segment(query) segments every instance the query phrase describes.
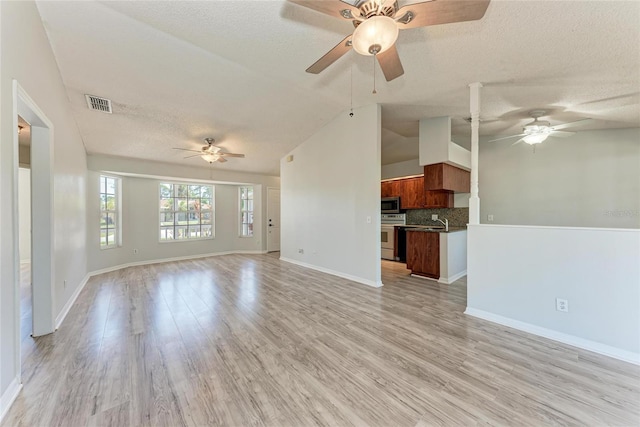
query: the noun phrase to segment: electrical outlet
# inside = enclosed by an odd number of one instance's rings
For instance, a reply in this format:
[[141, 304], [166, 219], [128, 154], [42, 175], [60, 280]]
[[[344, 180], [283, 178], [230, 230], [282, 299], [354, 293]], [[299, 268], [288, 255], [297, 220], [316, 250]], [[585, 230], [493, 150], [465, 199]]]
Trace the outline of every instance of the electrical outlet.
[[437, 221], [439, 218], [438, 214], [433, 214], [432, 213], [431, 218], [433, 221]]
[[300, 254], [304, 254], [304, 249], [300, 248], [299, 250], [298, 248], [298, 253]]
[[487, 220], [490, 221], [494, 221], [494, 215], [490, 214], [488, 215], [487, 216]]
[[133, 253], [136, 254], [138, 254], [138, 249], [133, 249]]
[[564, 299], [556, 298], [556, 310], [558, 311], [565, 312], [569, 312], [569, 305], [568, 300]]

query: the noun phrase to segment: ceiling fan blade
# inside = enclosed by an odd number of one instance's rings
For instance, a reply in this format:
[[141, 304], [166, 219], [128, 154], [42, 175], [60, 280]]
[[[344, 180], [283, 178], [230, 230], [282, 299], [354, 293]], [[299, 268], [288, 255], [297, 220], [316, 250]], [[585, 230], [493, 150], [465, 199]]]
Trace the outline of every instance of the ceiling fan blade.
[[517, 135], [513, 135], [496, 139], [488, 141], [486, 142], [494, 142], [507, 139], [524, 136], [526, 134], [519, 134]]
[[399, 9], [395, 15], [397, 21], [400, 29], [412, 28], [435, 25], [458, 22], [471, 21], [481, 19], [484, 15], [491, 0], [437, 0], [435, 1], [422, 2], [407, 5]]
[[220, 157], [216, 160], [219, 162], [224, 163], [222, 162], [227, 162], [227, 161], [224, 157]]
[[378, 61], [387, 81], [391, 81], [400, 76], [404, 74], [404, 70], [399, 57], [395, 44], [385, 51], [381, 53], [376, 55]]
[[550, 135], [550, 136], [557, 137], [569, 137], [576, 134], [574, 133], [576, 132], [558, 131], [553, 130]]
[[182, 148], [178, 148], [174, 147], [173, 149], [177, 150], [188, 151], [200, 153], [202, 152], [199, 150], [186, 149]]
[[342, 1], [336, 0], [288, 0], [289, 2], [306, 7], [333, 17], [350, 20], [360, 17], [360, 11], [355, 7]]
[[202, 155], [200, 154], [195, 154], [197, 155], [193, 155], [185, 157], [183, 158], [185, 159], [190, 159], [188, 158], [198, 157]]
[[524, 138], [522, 138], [518, 140], [511, 145], [513, 146], [517, 144], [519, 144], [519, 143], [524, 141]]
[[229, 157], [243, 158], [246, 156], [243, 154], [229, 153], [221, 152], [220, 151], [219, 155]]
[[589, 118], [585, 118], [587, 119], [582, 119], [577, 121], [561, 124], [556, 126], [552, 126], [552, 130], [559, 130], [564, 129], [568, 127], [572, 127], [577, 125], [579, 124], [583, 124], [587, 122], [593, 120]]
[[314, 74], [318, 74], [342, 56], [352, 48], [351, 43], [351, 39], [352, 35], [349, 35], [328, 52], [312, 65], [306, 69], [306, 72]]

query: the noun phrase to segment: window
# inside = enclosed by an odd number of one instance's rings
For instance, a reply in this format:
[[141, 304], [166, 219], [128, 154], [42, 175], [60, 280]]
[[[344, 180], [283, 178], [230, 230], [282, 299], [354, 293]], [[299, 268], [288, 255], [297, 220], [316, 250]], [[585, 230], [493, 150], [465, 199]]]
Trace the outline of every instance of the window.
[[209, 185], [191, 184], [160, 183], [160, 241], [191, 240], [213, 238], [214, 234], [213, 195], [214, 195], [213, 186]]
[[119, 210], [120, 201], [119, 197], [120, 183], [120, 178], [104, 176], [100, 176], [100, 248], [112, 248], [118, 246], [119, 242], [119, 229], [120, 231]]
[[253, 187], [239, 187], [240, 201], [240, 237], [253, 237]]

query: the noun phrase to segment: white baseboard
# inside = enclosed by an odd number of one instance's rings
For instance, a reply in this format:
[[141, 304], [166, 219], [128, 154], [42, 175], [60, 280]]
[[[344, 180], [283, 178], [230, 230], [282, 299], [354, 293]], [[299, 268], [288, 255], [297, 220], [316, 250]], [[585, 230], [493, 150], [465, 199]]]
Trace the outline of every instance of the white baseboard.
[[0, 423], [6, 415], [9, 409], [19, 394], [22, 389], [22, 385], [17, 377], [9, 384], [9, 385], [5, 392], [0, 396]]
[[463, 277], [467, 275], [467, 270], [465, 270], [461, 272], [449, 277], [442, 277], [437, 281], [440, 283], [446, 284], [450, 284]]
[[373, 281], [354, 276], [344, 273], [310, 264], [284, 257], [278, 258], [283, 261], [318, 271], [339, 277], [359, 283], [369, 286], [378, 288], [383, 286], [382, 282], [377, 283]]
[[66, 303], [56, 318], [55, 323], [55, 331], [59, 328], [62, 323], [75, 302], [87, 283], [90, 277], [90, 274], [87, 274], [83, 279]]
[[538, 326], [474, 308], [467, 307], [464, 313], [468, 315], [523, 331], [586, 350], [590, 351], [634, 364], [640, 365], [640, 354], [621, 349], [597, 342]]

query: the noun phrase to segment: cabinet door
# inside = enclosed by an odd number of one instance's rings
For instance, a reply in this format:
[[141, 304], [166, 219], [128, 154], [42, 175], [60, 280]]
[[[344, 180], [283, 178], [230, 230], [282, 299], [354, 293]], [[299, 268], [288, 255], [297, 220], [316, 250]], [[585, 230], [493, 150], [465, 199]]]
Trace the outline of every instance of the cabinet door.
[[440, 275], [439, 242], [439, 233], [432, 232], [412, 231], [407, 231], [407, 268], [411, 270], [413, 274], [416, 274], [432, 278], [439, 279]]
[[454, 193], [451, 191], [425, 191], [425, 204], [424, 204], [426, 208], [454, 208]]
[[401, 197], [401, 191], [400, 180], [394, 180], [392, 181], [385, 181], [381, 182], [381, 197]]
[[401, 181], [402, 183], [401, 208], [404, 209], [416, 209], [423, 208], [425, 204], [424, 183], [423, 177], [417, 177], [415, 178], [409, 178]]

